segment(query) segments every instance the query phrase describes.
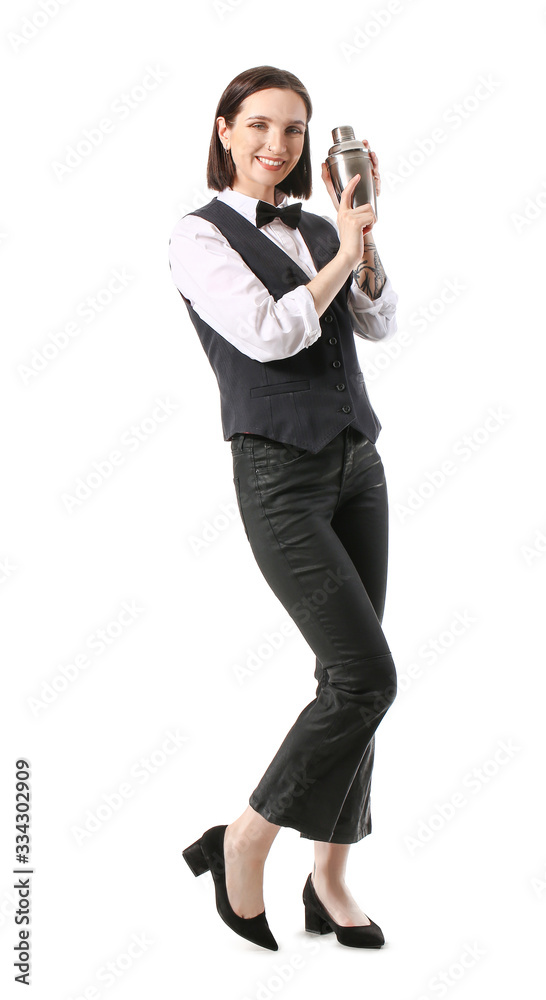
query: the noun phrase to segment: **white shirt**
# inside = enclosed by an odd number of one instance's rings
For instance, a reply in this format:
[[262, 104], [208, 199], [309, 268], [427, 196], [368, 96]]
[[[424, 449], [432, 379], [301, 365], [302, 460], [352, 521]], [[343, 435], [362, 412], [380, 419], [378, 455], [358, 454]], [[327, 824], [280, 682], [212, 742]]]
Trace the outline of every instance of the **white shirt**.
[[[199, 216], [188, 214], [180, 219], [174, 228], [169, 243], [169, 260], [172, 278], [176, 286], [203, 320], [240, 351], [258, 361], [265, 362], [287, 358], [312, 345], [321, 335], [320, 321], [311, 291], [303, 283], [276, 300], [214, 224]], [[397, 296], [388, 277], [380, 295], [375, 301], [360, 289], [354, 279], [347, 297], [355, 335], [374, 341], [390, 339], [397, 330], [396, 317]], [[292, 229], [277, 217], [261, 228], [261, 232], [292, 258], [312, 279], [317, 272], [304, 239], [298, 229]], [[216, 196], [256, 225], [256, 207], [259, 199], [226, 188]], [[288, 197], [277, 191], [277, 204], [282, 207], [288, 204]], [[338, 233], [336, 222], [324, 216], [334, 227]]]

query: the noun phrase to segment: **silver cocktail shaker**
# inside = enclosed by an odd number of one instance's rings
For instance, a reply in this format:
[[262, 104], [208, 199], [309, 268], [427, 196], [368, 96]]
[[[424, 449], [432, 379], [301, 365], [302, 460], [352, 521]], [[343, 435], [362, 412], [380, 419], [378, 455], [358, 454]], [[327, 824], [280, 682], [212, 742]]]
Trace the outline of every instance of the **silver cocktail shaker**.
[[366, 204], [371, 204], [377, 218], [377, 206], [374, 180], [372, 174], [373, 164], [370, 156], [361, 140], [355, 139], [354, 130], [349, 126], [341, 126], [332, 129], [332, 137], [334, 144], [330, 149], [326, 161], [328, 165], [334, 189], [339, 201], [344, 189], [355, 174], [360, 173], [361, 177], [354, 191], [352, 207], [359, 207]]

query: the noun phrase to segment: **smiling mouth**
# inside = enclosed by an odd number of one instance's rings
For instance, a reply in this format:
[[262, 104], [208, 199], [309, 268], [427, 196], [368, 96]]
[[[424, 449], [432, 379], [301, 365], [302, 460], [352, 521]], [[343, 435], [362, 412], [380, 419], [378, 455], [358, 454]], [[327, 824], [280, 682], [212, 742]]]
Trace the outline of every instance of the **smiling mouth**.
[[276, 160], [264, 157], [257, 156], [256, 158], [261, 162], [263, 162], [267, 165], [272, 166], [279, 166], [281, 165], [286, 161], [282, 160]]

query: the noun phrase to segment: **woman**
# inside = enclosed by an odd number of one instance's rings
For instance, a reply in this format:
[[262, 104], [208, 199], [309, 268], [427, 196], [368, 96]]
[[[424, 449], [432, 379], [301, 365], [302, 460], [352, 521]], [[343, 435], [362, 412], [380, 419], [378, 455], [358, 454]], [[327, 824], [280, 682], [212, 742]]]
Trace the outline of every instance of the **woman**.
[[[337, 223], [287, 204], [287, 194], [308, 199], [312, 191], [308, 124], [313, 110], [307, 90], [294, 74], [265, 65], [242, 72], [226, 87], [217, 107], [208, 160], [207, 184], [221, 194], [179, 221], [170, 238], [170, 269], [219, 382], [224, 439], [231, 441], [236, 496], [244, 529], [261, 572], [316, 654], [316, 698], [303, 709], [249, 799], [247, 810], [231, 823], [212, 827], [182, 853], [193, 873], [213, 872], [218, 913], [242, 937], [275, 951], [278, 946], [267, 923], [263, 897], [263, 870], [270, 846], [283, 825], [314, 841], [314, 865], [303, 890], [306, 930], [317, 933], [335, 931], [338, 942], [355, 947], [380, 947], [384, 936], [353, 899], [344, 879], [349, 847], [371, 832], [370, 793], [375, 731], [396, 695], [396, 670], [381, 627], [387, 578], [388, 504], [383, 465], [374, 444], [382, 427], [370, 404], [355, 348], [354, 334], [376, 341], [394, 334], [396, 297], [383, 269], [370, 233], [376, 219], [371, 204], [351, 208], [358, 174], [344, 190], [339, 204], [325, 162], [321, 174], [337, 213]], [[377, 194], [380, 188], [377, 156], [371, 152]]]

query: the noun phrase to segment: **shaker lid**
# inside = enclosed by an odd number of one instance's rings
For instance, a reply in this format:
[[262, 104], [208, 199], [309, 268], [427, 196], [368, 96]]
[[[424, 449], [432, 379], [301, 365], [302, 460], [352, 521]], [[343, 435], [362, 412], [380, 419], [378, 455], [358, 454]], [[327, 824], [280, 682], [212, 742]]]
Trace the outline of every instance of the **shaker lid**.
[[345, 125], [332, 129], [332, 137], [334, 144], [330, 149], [328, 155], [333, 155], [346, 150], [357, 149], [367, 155], [368, 153], [361, 140], [356, 140], [353, 127]]
[[340, 126], [332, 129], [332, 138], [334, 143], [339, 143], [348, 140], [355, 139], [354, 129], [350, 126]]

